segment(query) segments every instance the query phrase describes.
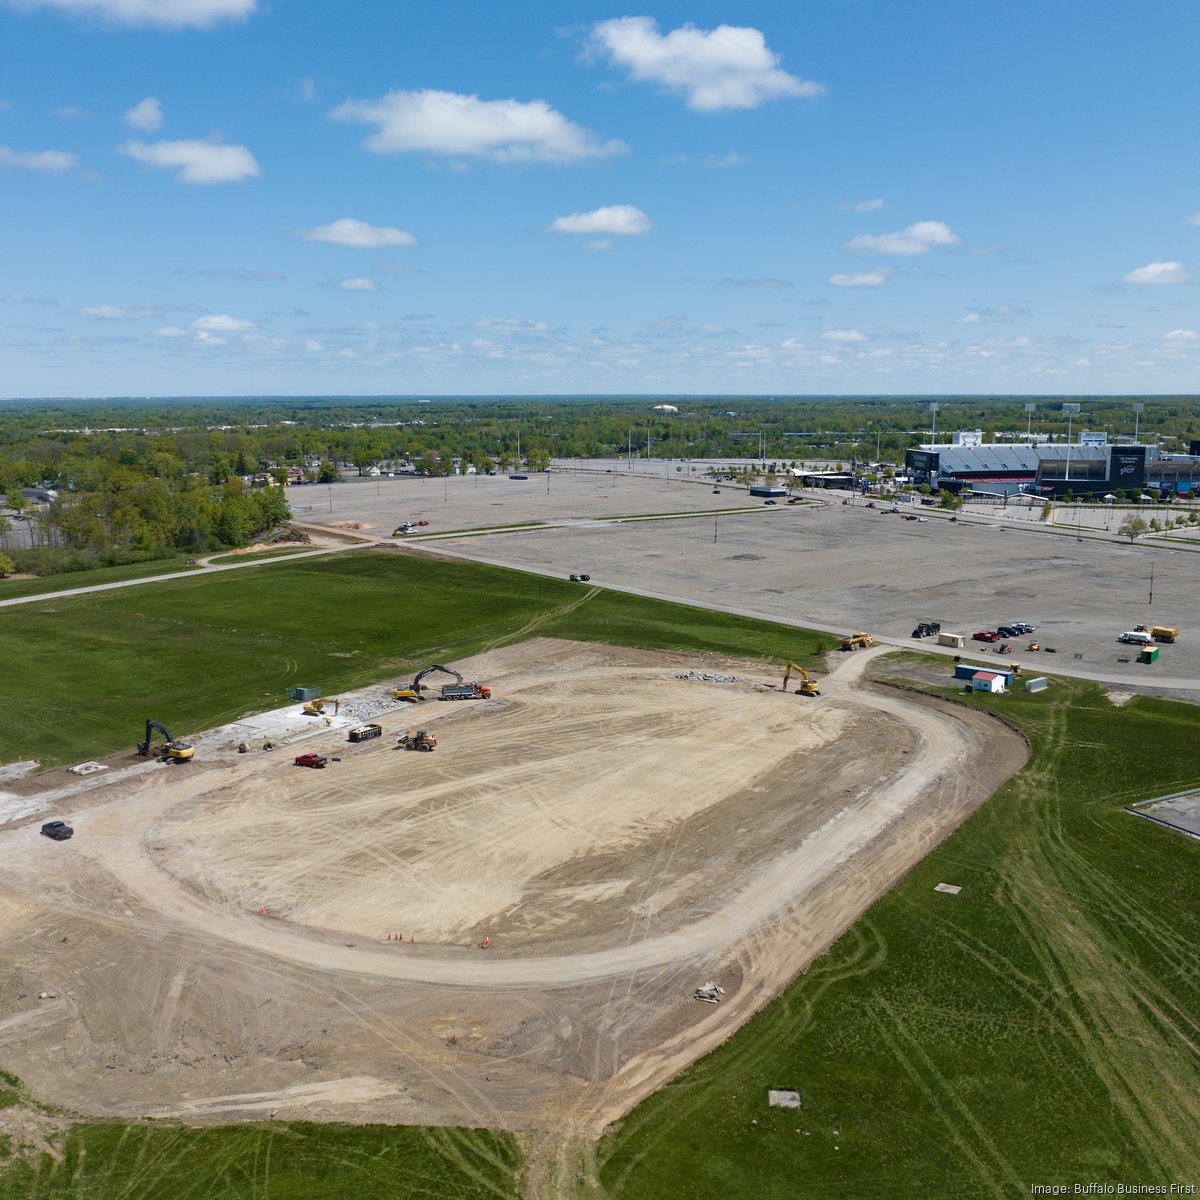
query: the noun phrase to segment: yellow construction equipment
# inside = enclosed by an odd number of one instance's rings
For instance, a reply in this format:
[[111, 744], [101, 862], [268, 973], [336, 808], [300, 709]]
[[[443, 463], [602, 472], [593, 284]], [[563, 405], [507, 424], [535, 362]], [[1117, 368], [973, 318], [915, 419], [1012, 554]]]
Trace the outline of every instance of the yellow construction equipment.
[[873, 638], [869, 633], [861, 632], [854, 632], [843, 640], [840, 648], [845, 651], [849, 651], [864, 648], [870, 648], [876, 644]]
[[318, 698], [307, 702], [303, 706], [303, 715], [310, 715], [315, 716], [324, 714], [326, 705], [333, 705], [334, 709], [334, 715], [337, 715], [340, 707], [340, 698]]
[[785, 672], [781, 688], [786, 691], [790, 677], [793, 673], [799, 676], [802, 682], [800, 687], [796, 689], [796, 694], [808, 696], [819, 696], [820, 692], [816, 682], [803, 667], [791, 660], [785, 660]]
[[419, 729], [414, 732], [411, 728], [398, 738], [398, 746], [406, 750], [421, 751], [429, 752], [436, 748], [438, 741], [436, 735], [429, 734], [425, 729]]
[[155, 730], [162, 734], [165, 740], [160, 752], [160, 761], [181, 762], [190, 761], [194, 755], [194, 747], [190, 744], [174, 738], [166, 728], [154, 720], [147, 717], [144, 740], [137, 745], [137, 753], [145, 758], [149, 755], [152, 737]]

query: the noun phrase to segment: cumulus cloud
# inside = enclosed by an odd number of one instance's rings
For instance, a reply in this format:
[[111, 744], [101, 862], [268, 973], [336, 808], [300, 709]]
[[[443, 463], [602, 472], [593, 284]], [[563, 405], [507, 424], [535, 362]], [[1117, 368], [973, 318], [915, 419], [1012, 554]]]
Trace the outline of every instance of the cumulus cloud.
[[1193, 330], [1187, 329], [1177, 329], [1168, 332], [1162, 335], [1162, 340], [1167, 342], [1180, 343], [1189, 343], [1200, 340], [1200, 334]]
[[198, 318], [192, 322], [192, 328], [199, 331], [216, 332], [228, 332], [252, 330], [258, 326], [252, 321], [237, 318], [229, 314], [216, 314]]
[[858, 253], [908, 257], [924, 255], [934, 248], [955, 245], [961, 240], [945, 223], [938, 221], [919, 221], [901, 230], [879, 235], [860, 234], [846, 243], [845, 248]]
[[154, 132], [161, 128], [164, 122], [164, 118], [160, 102], [156, 97], [147, 97], [124, 112], [123, 117], [127, 124], [144, 132]]
[[889, 268], [881, 267], [866, 272], [856, 273], [837, 273], [829, 277], [828, 281], [831, 285], [841, 287], [876, 287], [886, 284], [892, 273]]
[[198, 140], [165, 141], [147, 144], [136, 139], [119, 146], [119, 152], [147, 165], [161, 169], [178, 169], [178, 180], [187, 184], [209, 185], [241, 181], [261, 175], [260, 167], [249, 150], [243, 146]]
[[341, 290], [355, 292], [375, 292], [379, 291], [379, 285], [375, 280], [365, 277], [356, 277], [340, 281], [336, 286]]
[[646, 214], [635, 206], [622, 204], [601, 207], [591, 211], [576, 213], [556, 218], [548, 228], [548, 232], [616, 236], [645, 235], [651, 230], [651, 223]]
[[656, 83], [667, 91], [684, 96], [687, 106], [700, 113], [754, 108], [770, 100], [791, 97], [808, 98], [824, 94], [825, 86], [790, 74], [779, 67], [780, 57], [768, 49], [762, 32], [753, 28], [722, 25], [712, 30], [702, 30], [688, 23], [663, 35], [651, 17], [628, 16], [598, 23], [592, 28], [590, 48], [624, 69], [637, 81]]
[[415, 245], [416, 240], [412, 235], [395, 227], [383, 226], [373, 226], [365, 222], [350, 218], [342, 218], [331, 223], [308, 230], [302, 235], [307, 241], [321, 242], [355, 248], [374, 248]]
[[0, 166], [16, 167], [52, 173], [60, 173], [73, 169], [79, 162], [78, 156], [74, 154], [55, 150], [33, 151], [16, 151], [5, 145], [0, 145]]
[[854, 344], [866, 341], [868, 337], [858, 330], [852, 329], [831, 329], [824, 332], [821, 336], [826, 341], [844, 344]]
[[77, 17], [96, 19], [119, 25], [173, 29], [186, 28], [207, 28], [222, 22], [243, 20], [256, 10], [258, 0], [16, 0], [19, 7], [52, 9]]
[[1129, 272], [1123, 278], [1123, 282], [1130, 284], [1177, 284], [1190, 282], [1191, 277], [1181, 263], [1172, 261], [1153, 261]]
[[481, 158], [501, 162], [569, 162], [624, 153], [628, 148], [617, 139], [602, 140], [598, 135], [568, 120], [544, 101], [482, 100], [477, 96], [430, 89], [412, 91], [394, 90], [375, 101], [347, 100], [330, 112], [333, 119], [376, 126], [376, 131], [365, 138], [364, 147], [378, 154], [415, 152]]

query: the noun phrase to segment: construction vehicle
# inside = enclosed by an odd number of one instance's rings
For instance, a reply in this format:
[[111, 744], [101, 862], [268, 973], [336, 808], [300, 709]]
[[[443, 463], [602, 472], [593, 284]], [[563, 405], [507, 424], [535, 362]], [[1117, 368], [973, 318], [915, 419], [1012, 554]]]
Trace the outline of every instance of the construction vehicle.
[[429, 734], [425, 729], [419, 729], [415, 731], [409, 728], [398, 740], [398, 746], [406, 750], [430, 752], [436, 748], [438, 741], [436, 735]]
[[381, 737], [383, 732], [381, 724], [375, 723], [368, 723], [350, 730], [348, 734], [348, 740], [353, 743], [359, 743]]
[[790, 660], [785, 660], [785, 673], [781, 687], [786, 692], [790, 676], [794, 673], [801, 679], [801, 686], [795, 690], [795, 694], [809, 696], [819, 696], [820, 692], [816, 682], [802, 666]]
[[165, 742], [159, 755], [160, 761], [179, 762], [190, 761], [194, 755], [194, 747], [190, 744], [176, 740], [166, 727], [147, 717], [144, 740], [137, 745], [137, 753], [146, 758], [149, 754], [153, 731], [157, 730], [164, 738]]
[[337, 715], [340, 708], [340, 699], [336, 698], [319, 698], [306, 702], [303, 707], [303, 715], [312, 716], [324, 715], [325, 706], [331, 704], [334, 706], [334, 715]]
[[409, 687], [396, 689], [394, 695], [396, 699], [415, 701], [427, 699], [421, 693], [423, 680], [430, 674], [439, 672], [453, 677], [456, 683], [443, 685], [441, 689], [440, 700], [491, 699], [491, 689], [474, 681], [467, 682], [460, 673], [443, 665], [433, 664], [416, 675]]
[[1173, 643], [1177, 640], [1180, 630], [1176, 627], [1168, 627], [1155, 625], [1150, 630], [1151, 635], [1156, 642]]
[[850, 651], [865, 648], [869, 648], [875, 645], [875, 641], [869, 633], [859, 631], [853, 633], [844, 639], [841, 643], [840, 649], [844, 651]]
[[915, 639], [922, 639], [937, 636], [941, 630], [940, 622], [926, 621], [920, 621], [915, 628], [911, 636]]
[[73, 835], [74, 829], [61, 820], [53, 820], [43, 824], [40, 831], [41, 835], [51, 839], [61, 841], [70, 839]]
[[294, 760], [294, 765], [317, 769], [325, 768], [328, 760], [323, 756], [311, 752], [296, 756]]

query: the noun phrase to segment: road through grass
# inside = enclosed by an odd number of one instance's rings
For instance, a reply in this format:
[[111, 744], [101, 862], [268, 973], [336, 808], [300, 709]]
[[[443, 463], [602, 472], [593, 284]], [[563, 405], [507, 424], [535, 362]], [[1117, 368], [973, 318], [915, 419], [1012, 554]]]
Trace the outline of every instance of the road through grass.
[[[1196, 783], [1200, 711], [1186, 704], [1140, 699], [1116, 710], [1095, 685], [1058, 682], [1045, 694], [980, 698], [1027, 731], [1035, 748], [1030, 765], [882, 900], [780, 998], [726, 1043], [636, 1109], [598, 1149], [599, 1178], [610, 1197], [720, 1194], [730, 1197], [1009, 1197], [1029, 1194], [1032, 1184], [1200, 1183], [1200, 844], [1122, 813], [1122, 803]], [[797, 1088], [804, 1098], [800, 1111], [768, 1108], [767, 1088]], [[957, 896], [933, 891], [939, 881], [963, 887]]]

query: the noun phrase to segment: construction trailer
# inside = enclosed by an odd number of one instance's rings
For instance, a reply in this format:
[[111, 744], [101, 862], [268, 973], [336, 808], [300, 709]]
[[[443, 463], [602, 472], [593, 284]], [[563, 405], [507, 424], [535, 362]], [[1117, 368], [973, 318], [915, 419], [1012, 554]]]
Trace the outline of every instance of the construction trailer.
[[965, 644], [965, 636], [953, 633], [945, 632], [939, 632], [937, 636], [937, 644], [941, 646], [948, 646], [960, 649], [964, 648]]

